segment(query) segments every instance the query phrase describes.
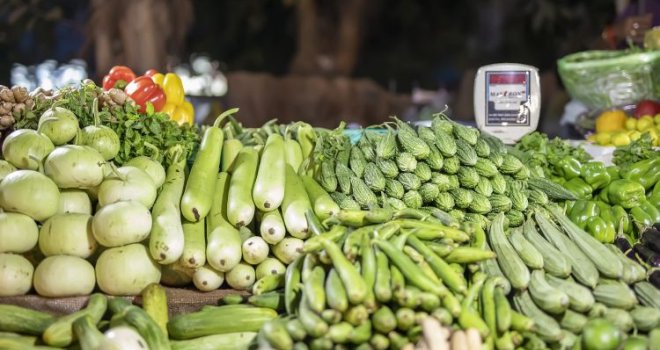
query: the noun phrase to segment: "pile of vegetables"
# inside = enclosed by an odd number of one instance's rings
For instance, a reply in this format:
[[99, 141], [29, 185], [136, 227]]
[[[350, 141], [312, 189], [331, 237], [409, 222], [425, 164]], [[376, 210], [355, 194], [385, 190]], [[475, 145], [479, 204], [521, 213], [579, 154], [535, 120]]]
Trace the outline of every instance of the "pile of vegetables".
[[603, 243], [615, 243], [630, 257], [652, 267], [660, 267], [653, 254], [642, 245], [637, 245], [642, 232], [654, 224], [660, 222], [660, 152], [654, 149], [650, 136], [645, 134], [638, 140], [614, 151], [613, 165], [606, 166], [601, 162], [590, 160], [582, 149], [572, 147], [565, 141], [557, 139], [552, 141], [540, 133], [532, 133], [524, 137], [515, 147], [518, 156], [536, 169], [547, 178], [571, 191], [578, 199], [574, 201], [570, 200], [564, 203], [567, 215], [577, 226], [586, 231]]
[[[118, 89], [112, 89], [105, 91], [100, 87], [96, 86], [92, 81], [87, 80], [79, 87], [66, 87], [55, 92], [36, 90], [30, 93], [30, 98], [33, 102], [33, 107], [24, 109], [19, 113], [14, 113], [15, 122], [12, 129], [7, 129], [5, 135], [14, 130], [23, 129], [29, 129], [36, 130], [40, 128], [39, 122], [44, 112], [56, 110], [58, 106], [69, 111], [77, 118], [80, 129], [97, 130], [93, 127], [99, 127], [112, 129], [118, 138], [107, 147], [115, 147], [119, 150], [113, 160], [116, 164], [121, 165], [133, 158], [143, 156], [155, 159], [161, 162], [165, 162], [165, 152], [173, 146], [181, 145], [188, 156], [193, 156], [200, 139], [199, 131], [196, 126], [187, 124], [179, 125], [170, 119], [167, 114], [148, 110], [146, 114], [139, 111], [139, 106], [122, 91]], [[99, 106], [95, 107], [95, 100]]]
[[[130, 103], [102, 104], [103, 96], [118, 96], [89, 84], [34, 103], [39, 117], [24, 115], [3, 143], [0, 176], [0, 296], [24, 295], [32, 290], [45, 297], [91, 295], [87, 308], [63, 317], [0, 304], [0, 333], [0, 347], [16, 348], [42, 342], [52, 347], [184, 349], [248, 348], [301, 349], [387, 348], [460, 349], [571, 348], [608, 349], [660, 342], [660, 291], [653, 285], [658, 273], [645, 268], [657, 259], [657, 229], [645, 229], [658, 221], [660, 158], [637, 141], [614, 155], [617, 166], [607, 167], [563, 141], [531, 133], [512, 149], [493, 137], [439, 115], [426, 127], [414, 127], [398, 119], [366, 130], [355, 145], [344, 135], [343, 125], [334, 130], [315, 129], [306, 123], [279, 125], [272, 121], [257, 129], [244, 128], [234, 117], [236, 108], [222, 114], [199, 135], [196, 129]], [[168, 319], [166, 295], [161, 285], [211, 291], [223, 286], [251, 292], [251, 296], [231, 295], [222, 299], [223, 306], [207, 306], [198, 311]], [[625, 236], [635, 244], [629, 260], [615, 245]], [[143, 309], [121, 299], [95, 293], [114, 296], [143, 294]], [[102, 346], [116, 337], [131, 342]], [[108, 307], [113, 317], [103, 319]]]
[[655, 146], [660, 146], [660, 105], [658, 102], [650, 100], [642, 100], [637, 103], [634, 110], [633, 115], [628, 115], [624, 110], [618, 109], [612, 109], [601, 112], [596, 119], [595, 124], [595, 133], [588, 136], [588, 140], [603, 146], [625, 146], [638, 139], [643, 135], [647, 135]]
[[154, 111], [166, 113], [171, 119], [179, 124], [187, 124], [192, 125], [194, 121], [194, 107], [189, 101], [185, 100], [185, 94], [182, 81], [179, 76], [173, 73], [169, 73], [163, 74], [153, 69], [148, 70], [143, 76], [137, 77], [133, 71], [128, 67], [124, 66], [114, 66], [103, 79], [102, 87], [106, 92], [113, 89], [123, 91], [140, 107], [140, 112], [144, 113], [149, 108], [153, 108]]
[[453, 122], [443, 115], [439, 115], [434, 118], [430, 127], [421, 126], [416, 130], [405, 122], [395, 119], [394, 125], [386, 124], [384, 132], [373, 132], [366, 128], [363, 137], [353, 146], [343, 134], [331, 133], [321, 136], [318, 143], [315, 162], [316, 178], [342, 208], [347, 209], [369, 208], [374, 206], [391, 207], [395, 209], [433, 207], [446, 211], [457, 220], [477, 223], [483, 228], [487, 227], [490, 220], [500, 212], [504, 213], [510, 225], [515, 226], [523, 225], [525, 211], [531, 205], [544, 205], [550, 198], [573, 198], [573, 194], [547, 180], [533, 175], [530, 168], [507, 150], [501, 141], [476, 129]]

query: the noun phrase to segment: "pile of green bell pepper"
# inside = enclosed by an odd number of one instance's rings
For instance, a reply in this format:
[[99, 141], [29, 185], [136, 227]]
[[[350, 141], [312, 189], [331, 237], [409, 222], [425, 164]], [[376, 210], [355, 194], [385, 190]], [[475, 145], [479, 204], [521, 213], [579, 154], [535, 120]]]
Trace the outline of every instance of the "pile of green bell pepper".
[[[617, 228], [621, 226], [621, 221], [615, 213], [612, 207], [605, 203], [600, 201], [586, 200], [577, 200], [567, 211], [568, 217], [577, 225], [586, 231], [600, 241], [604, 243], [610, 243], [614, 241], [617, 232]], [[623, 212], [627, 219], [627, 213]]]

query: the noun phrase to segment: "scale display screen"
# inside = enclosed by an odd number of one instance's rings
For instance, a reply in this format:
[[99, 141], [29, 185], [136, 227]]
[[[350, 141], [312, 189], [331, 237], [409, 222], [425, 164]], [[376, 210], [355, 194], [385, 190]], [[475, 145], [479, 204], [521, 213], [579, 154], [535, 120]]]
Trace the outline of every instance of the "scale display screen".
[[519, 71], [485, 71], [485, 103], [485, 126], [530, 126], [531, 113], [530, 108], [530, 72], [526, 70]]

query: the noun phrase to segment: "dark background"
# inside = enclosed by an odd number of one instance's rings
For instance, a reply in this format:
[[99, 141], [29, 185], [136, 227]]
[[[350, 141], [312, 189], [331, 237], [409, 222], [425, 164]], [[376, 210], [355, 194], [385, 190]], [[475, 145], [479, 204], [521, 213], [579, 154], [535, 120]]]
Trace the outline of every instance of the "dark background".
[[[354, 66], [347, 72], [318, 73], [325, 78], [344, 76], [351, 78], [369, 78], [389, 93], [410, 94], [415, 87], [434, 91], [443, 87], [453, 94], [460, 94], [461, 81], [471, 79], [465, 73], [485, 64], [507, 61], [534, 65], [547, 75], [556, 75], [556, 60], [563, 55], [592, 47], [606, 24], [611, 23], [615, 15], [614, 1], [590, 0], [577, 1], [559, 0], [406, 1], [394, 0], [364, 0], [365, 7], [361, 13], [360, 41]], [[226, 72], [242, 71], [266, 73], [281, 76], [292, 74], [292, 65], [298, 44], [297, 33], [299, 26], [296, 13], [298, 2], [307, 0], [192, 0], [192, 19], [184, 34], [182, 45], [167, 52], [169, 64], [187, 60], [192, 53], [204, 53], [221, 62], [221, 69]], [[74, 0], [0, 0], [0, 81], [9, 85], [9, 72], [13, 63], [35, 64], [49, 58], [64, 62], [72, 58], [82, 58], [87, 62], [90, 76], [98, 79], [106, 72], [97, 70], [93, 39], [92, 1]], [[326, 19], [325, 32], [332, 33], [337, 29], [332, 27], [341, 17], [340, 10], [347, 2], [329, 0], [316, 0], [317, 11]], [[122, 16], [120, 8], [107, 16]], [[552, 84], [561, 89], [560, 81], [556, 78]], [[460, 96], [453, 100], [460, 103]], [[119, 0], [115, 6], [123, 6]]]

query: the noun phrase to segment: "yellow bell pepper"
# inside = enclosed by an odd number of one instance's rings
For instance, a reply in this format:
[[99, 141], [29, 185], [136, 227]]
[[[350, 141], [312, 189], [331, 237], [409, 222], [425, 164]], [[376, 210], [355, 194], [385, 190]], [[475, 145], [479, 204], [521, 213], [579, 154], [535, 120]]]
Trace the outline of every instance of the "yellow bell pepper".
[[169, 118], [180, 124], [187, 123], [192, 124], [194, 121], [194, 108], [191, 103], [184, 99], [185, 95], [181, 79], [175, 73], [168, 73], [164, 75], [160, 73], [155, 72], [151, 74], [152, 80], [163, 89], [166, 96], [166, 103], [161, 111], [166, 113], [171, 117]]

